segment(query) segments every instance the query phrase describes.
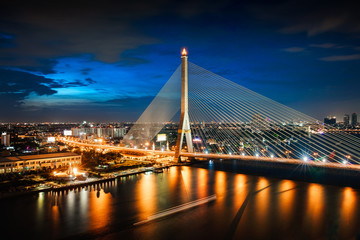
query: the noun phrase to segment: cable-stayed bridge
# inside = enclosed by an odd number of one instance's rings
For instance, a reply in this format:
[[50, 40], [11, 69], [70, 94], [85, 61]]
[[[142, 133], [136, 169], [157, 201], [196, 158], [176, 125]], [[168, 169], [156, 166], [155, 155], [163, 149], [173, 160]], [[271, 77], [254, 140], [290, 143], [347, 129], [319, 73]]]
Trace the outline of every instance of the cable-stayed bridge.
[[231, 158], [278, 159], [289, 159], [307, 162], [317, 162], [346, 165], [358, 164], [360, 160], [360, 138], [346, 132], [338, 131], [318, 120], [270, 99], [187, 61], [187, 52], [182, 52], [182, 62], [170, 78], [125, 137], [125, 141], [128, 146], [146, 151], [155, 151], [156, 136], [160, 132], [167, 132], [167, 148], [164, 142], [162, 151], [175, 155], [175, 161], [181, 156], [194, 157]]

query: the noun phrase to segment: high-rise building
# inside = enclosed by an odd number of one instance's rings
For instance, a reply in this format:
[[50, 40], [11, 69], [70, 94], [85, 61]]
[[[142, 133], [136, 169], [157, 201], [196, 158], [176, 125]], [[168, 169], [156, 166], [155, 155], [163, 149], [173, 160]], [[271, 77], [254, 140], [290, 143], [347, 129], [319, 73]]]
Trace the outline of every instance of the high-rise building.
[[345, 114], [344, 117], [344, 126], [349, 126], [350, 121], [350, 117], [349, 114]]
[[356, 113], [352, 113], [351, 118], [351, 124], [353, 127], [357, 125], [357, 114]]
[[90, 135], [94, 134], [98, 136], [96, 137], [106, 137], [115, 138], [124, 137], [126, 133], [126, 128], [106, 128], [99, 127], [95, 127], [91, 128], [71, 128], [72, 136], [82, 137], [80, 136], [85, 137], [86, 135]]
[[1, 144], [5, 146], [10, 146], [10, 134], [8, 134], [5, 132], [3, 132], [1, 136]]
[[332, 125], [336, 124], [336, 118], [334, 115], [333, 117], [329, 116], [325, 118], [324, 119], [324, 123], [330, 125]]

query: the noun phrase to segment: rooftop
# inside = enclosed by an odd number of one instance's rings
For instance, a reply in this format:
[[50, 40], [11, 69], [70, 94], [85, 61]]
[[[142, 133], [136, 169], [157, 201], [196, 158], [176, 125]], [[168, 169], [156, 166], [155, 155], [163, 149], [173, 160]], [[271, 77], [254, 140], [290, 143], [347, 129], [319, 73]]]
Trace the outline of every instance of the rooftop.
[[58, 153], [42, 154], [32, 155], [18, 156], [0, 157], [0, 162], [19, 161], [33, 160], [40, 159], [55, 158], [64, 157], [79, 156], [78, 154], [70, 152], [64, 152], [62, 153]]

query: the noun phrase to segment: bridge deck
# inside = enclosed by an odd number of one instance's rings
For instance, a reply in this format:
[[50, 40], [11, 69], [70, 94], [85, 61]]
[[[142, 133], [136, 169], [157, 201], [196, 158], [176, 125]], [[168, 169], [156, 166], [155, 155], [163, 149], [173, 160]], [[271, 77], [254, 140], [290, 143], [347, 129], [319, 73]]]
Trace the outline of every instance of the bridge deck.
[[[348, 169], [360, 171], [360, 165], [350, 164], [343, 164], [330, 162], [312, 161], [304, 161], [299, 159], [283, 158], [269, 157], [257, 156], [259, 157], [253, 156], [231, 155], [229, 154], [221, 154], [191, 153], [183, 152], [179, 155], [186, 157], [202, 159], [237, 159], [251, 161], [262, 161], [278, 163], [296, 164], [297, 165], [300, 163], [305, 165], [329, 168], [342, 169]], [[79, 146], [96, 148], [113, 150], [118, 151], [129, 151], [133, 152], [146, 154], [151, 155], [163, 155], [174, 156], [175, 153], [172, 151], [148, 150], [144, 149], [139, 149], [124, 147], [85, 143], [80, 142], [61, 139], [57, 140], [65, 143], [72, 144]]]

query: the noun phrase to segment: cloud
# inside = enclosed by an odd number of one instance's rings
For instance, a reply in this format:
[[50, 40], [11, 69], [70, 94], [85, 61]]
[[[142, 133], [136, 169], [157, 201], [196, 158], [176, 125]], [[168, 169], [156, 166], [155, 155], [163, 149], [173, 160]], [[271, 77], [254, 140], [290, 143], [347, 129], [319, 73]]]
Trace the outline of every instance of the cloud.
[[282, 33], [288, 34], [305, 33], [309, 36], [313, 36], [329, 32], [339, 32], [359, 35], [360, 31], [360, 16], [358, 12], [357, 2], [349, 0], [339, 1], [332, 1], [320, 0], [316, 1], [310, 0], [292, 0], [288, 1], [281, 1], [276, 4], [262, 3], [264, 4], [258, 4], [251, 9], [259, 19], [275, 22], [281, 26], [279, 30]]
[[331, 56], [320, 58], [320, 60], [325, 61], [330, 61], [328, 62], [337, 61], [342, 61], [359, 60], [360, 58], [360, 54], [352, 54], [350, 55], [339, 55]]
[[11, 117], [19, 117], [20, 113], [19, 108], [23, 103], [24, 99], [31, 94], [35, 94], [39, 96], [48, 96], [54, 94], [58, 92], [46, 85], [52, 84], [54, 80], [44, 77], [35, 75], [28, 73], [5, 69], [0, 69], [0, 107], [5, 115], [11, 115]]
[[154, 98], [154, 96], [144, 96], [140, 97], [128, 97], [113, 99], [109, 100], [104, 103], [109, 104], [114, 104], [118, 106], [128, 107], [132, 107], [141, 105], [143, 107], [148, 106], [150, 103]]
[[297, 47], [291, 47], [289, 48], [283, 49], [284, 51], [293, 53], [297, 52], [301, 52], [305, 51], [305, 48]]
[[52, 83], [48, 84], [49, 87], [54, 88], [60, 88], [77, 87], [88, 86], [91, 84], [93, 84], [97, 82], [91, 78], [87, 78], [84, 80], [75, 79], [74, 81], [69, 81], [71, 82], [64, 80], [54, 80]]
[[83, 75], [88, 75], [89, 73], [92, 69], [90, 68], [85, 68], [80, 70]]
[[[32, 3], [24, 2], [20, 9], [27, 9], [27, 11], [20, 10], [19, 5], [12, 3], [2, 3], [0, 10], [0, 30], [9, 34], [7, 35], [2, 34], [0, 39], [0, 64], [4, 66], [30, 67], [42, 69], [50, 64], [43, 59], [52, 59], [65, 56], [72, 56], [87, 53], [92, 54], [94, 58], [103, 62], [113, 63], [121, 60], [121, 53], [129, 49], [133, 49], [145, 45], [153, 44], [159, 41], [138, 29], [137, 21], [153, 14], [151, 4], [145, 4], [149, 6], [148, 12], [135, 4], [127, 4], [114, 1], [110, 1], [114, 8], [109, 7], [108, 2], [101, 4], [94, 4], [87, 2], [80, 2], [73, 3], [71, 7], [66, 4], [59, 3], [55, 8], [52, 4], [42, 3], [36, 1]], [[9, 44], [10, 40], [15, 47], [1, 47], [3, 44]], [[12, 40], [5, 36], [15, 36]], [[140, 15], [140, 19], [136, 18]], [[137, 11], [134, 10], [138, 7]]]
[[311, 47], [318, 48], [323, 48], [325, 49], [332, 48], [336, 47], [336, 44], [330, 43], [324, 43], [322, 44], [312, 44], [308, 45]]

